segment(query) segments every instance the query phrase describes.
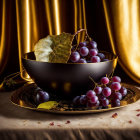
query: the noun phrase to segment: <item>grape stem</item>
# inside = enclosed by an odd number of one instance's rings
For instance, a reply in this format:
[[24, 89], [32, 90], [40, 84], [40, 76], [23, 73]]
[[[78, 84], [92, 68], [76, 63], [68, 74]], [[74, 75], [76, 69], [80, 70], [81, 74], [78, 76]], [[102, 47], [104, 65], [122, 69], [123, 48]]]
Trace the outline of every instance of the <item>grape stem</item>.
[[90, 42], [92, 40], [89, 36], [87, 32], [87, 29], [81, 29], [77, 31], [74, 35], [75, 36], [84, 31], [85, 31], [86, 36], [85, 37], [85, 41], [86, 39], [87, 38], [88, 38]]
[[90, 75], [89, 78], [95, 85], [94, 89], [92, 90], [94, 90], [97, 85], [98, 85], [93, 79]]
[[[86, 41], [87, 37], [90, 42], [92, 40], [89, 36], [87, 32], [87, 29], [79, 29], [74, 35], [74, 37], [78, 35], [80, 33], [84, 31], [85, 31], [85, 37], [84, 41]], [[76, 51], [78, 47], [78, 42], [76, 45], [75, 51]], [[76, 40], [77, 40], [77, 39], [76, 38]]]
[[114, 74], [114, 69], [113, 72], [108, 75], [108, 78], [111, 79], [112, 78]]

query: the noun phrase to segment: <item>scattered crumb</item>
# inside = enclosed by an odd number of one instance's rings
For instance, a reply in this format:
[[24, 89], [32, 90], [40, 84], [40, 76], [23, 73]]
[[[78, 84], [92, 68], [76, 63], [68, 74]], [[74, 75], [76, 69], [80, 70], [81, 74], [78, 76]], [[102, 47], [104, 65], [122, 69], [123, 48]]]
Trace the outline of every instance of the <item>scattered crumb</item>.
[[140, 110], [140, 109], [135, 110], [139, 112]]
[[131, 124], [132, 122], [132, 120], [130, 120], [127, 122]]
[[70, 123], [69, 119], [65, 124], [69, 124]]
[[57, 125], [57, 126], [61, 127], [61, 125]]
[[54, 126], [54, 122], [52, 122], [48, 125], [53, 126]]
[[26, 125], [28, 120], [23, 120], [23, 125], [25, 126]]
[[39, 121], [36, 123], [41, 124], [41, 122]]
[[135, 116], [138, 116], [139, 118], [140, 115], [140, 113]]
[[60, 108], [60, 111], [64, 111], [65, 109], [64, 108]]
[[116, 118], [118, 115], [119, 114], [115, 113], [112, 115], [112, 118]]

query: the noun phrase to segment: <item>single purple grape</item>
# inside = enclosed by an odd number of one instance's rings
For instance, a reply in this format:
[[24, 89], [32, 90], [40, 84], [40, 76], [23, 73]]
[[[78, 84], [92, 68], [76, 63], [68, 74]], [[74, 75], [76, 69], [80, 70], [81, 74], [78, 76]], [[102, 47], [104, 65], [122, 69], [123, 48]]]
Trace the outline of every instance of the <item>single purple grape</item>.
[[103, 59], [102, 62], [110, 61], [109, 60], [109, 59]]
[[87, 98], [90, 99], [96, 95], [96, 94], [93, 90], [89, 90], [86, 94]]
[[87, 108], [90, 108], [95, 107], [95, 104], [91, 103], [92, 102], [87, 102]]
[[100, 105], [100, 101], [98, 100], [95, 104], [95, 106], [99, 106]]
[[100, 101], [99, 100], [95, 103], [91, 103], [90, 101], [87, 102], [87, 106], [88, 108], [97, 107], [100, 105]]
[[111, 99], [115, 97], [114, 96], [115, 91], [113, 90], [111, 90], [111, 95], [107, 98]]
[[102, 77], [101, 80], [101, 84], [104, 84], [105, 85], [109, 83], [109, 81], [108, 77]]
[[96, 56], [98, 53], [97, 49], [90, 49], [89, 53], [91, 57], [92, 56]]
[[111, 105], [112, 107], [116, 107], [120, 106], [120, 100], [119, 99], [115, 99], [111, 101]]
[[127, 89], [126, 88], [122, 86], [119, 92], [121, 93], [123, 97], [127, 95]]
[[94, 107], [98, 107], [100, 105], [100, 101], [99, 100], [95, 103], [87, 102], [87, 107], [89, 108]]
[[86, 96], [87, 95], [82, 95], [80, 98], [80, 104], [85, 105], [86, 105], [88, 100]]
[[97, 103], [98, 99], [98, 97], [96, 96], [94, 96], [90, 98], [90, 102], [94, 104]]
[[47, 92], [40, 90], [37, 92], [36, 99], [37, 103], [39, 104], [45, 102], [47, 102], [49, 99], [49, 94]]
[[86, 47], [81, 47], [80, 50], [80, 55], [83, 56], [87, 56], [89, 52], [89, 49]]
[[100, 62], [100, 57], [96, 56], [92, 56], [91, 59], [92, 64], [93, 63], [97, 63]]
[[99, 96], [99, 100], [105, 100], [106, 98], [104, 95], [100, 94]]
[[102, 91], [102, 93], [105, 97], [109, 97], [111, 94], [111, 89], [109, 87], [105, 87]]
[[121, 78], [118, 76], [113, 76], [111, 80], [113, 82], [119, 82], [120, 83], [121, 82]]
[[102, 106], [106, 107], [107, 106], [109, 105], [109, 100], [107, 99], [103, 100], [102, 101]]
[[101, 60], [105, 59], [105, 55], [102, 53], [98, 53], [97, 56], [99, 56]]
[[102, 88], [100, 87], [96, 87], [94, 90], [97, 96], [98, 95], [102, 93]]
[[112, 82], [111, 87], [112, 90], [119, 91], [121, 88], [121, 86], [119, 82]]
[[80, 96], [76, 96], [73, 100], [73, 104], [75, 105], [79, 105], [80, 103]]
[[115, 99], [117, 99], [121, 100], [122, 98], [122, 94], [119, 92], [115, 92], [113, 95], [114, 100]]
[[86, 42], [81, 42], [79, 43], [79, 47], [87, 46], [87, 42], [85, 41]]
[[87, 63], [93, 63], [89, 60], [87, 60]]
[[92, 49], [97, 49], [97, 43], [94, 41], [90, 41], [89, 43], [89, 47]]
[[86, 63], [88, 62], [84, 59], [82, 58], [77, 62], [80, 63]]
[[75, 63], [76, 62], [78, 62], [80, 58], [80, 54], [76, 51], [74, 52], [72, 52], [70, 58], [71, 61]]

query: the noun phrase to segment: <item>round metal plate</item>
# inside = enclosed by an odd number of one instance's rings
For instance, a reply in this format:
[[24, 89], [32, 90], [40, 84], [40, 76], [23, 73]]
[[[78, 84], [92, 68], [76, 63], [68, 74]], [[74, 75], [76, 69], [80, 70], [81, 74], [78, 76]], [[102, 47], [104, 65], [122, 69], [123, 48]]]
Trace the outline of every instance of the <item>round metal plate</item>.
[[[23, 94], [22, 90], [24, 89], [23, 87], [13, 92], [11, 96], [11, 102], [15, 105], [25, 108], [32, 110], [47, 112], [51, 113], [68, 114], [79, 114], [96, 113], [103, 112], [112, 110], [121, 108], [133, 103], [134, 103], [140, 99], [140, 89], [139, 89], [133, 85], [123, 83], [122, 85], [126, 87], [127, 88], [129, 93], [127, 95], [122, 101], [121, 99], [121, 106], [117, 107], [111, 107], [111, 105], [106, 109], [94, 109], [96, 108], [91, 109], [79, 110], [73, 111], [75, 110], [71, 111], [62, 111], [52, 110], [42, 109], [38, 109], [32, 105], [32, 103], [22, 100], [21, 99], [21, 94]], [[27, 84], [26, 87], [28, 87]], [[25, 91], [28, 92], [28, 91], [29, 90]], [[31, 92], [30, 90], [30, 92], [29, 95]]]

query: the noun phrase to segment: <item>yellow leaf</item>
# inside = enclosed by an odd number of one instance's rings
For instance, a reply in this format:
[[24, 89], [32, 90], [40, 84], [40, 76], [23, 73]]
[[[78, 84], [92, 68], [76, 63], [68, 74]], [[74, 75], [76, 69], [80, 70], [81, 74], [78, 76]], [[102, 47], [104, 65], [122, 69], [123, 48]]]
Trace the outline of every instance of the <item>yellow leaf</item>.
[[58, 104], [58, 102], [54, 101], [49, 101], [47, 102], [46, 102], [39, 104], [37, 108], [40, 109], [38, 108], [47, 109], [49, 110], [57, 106]]

